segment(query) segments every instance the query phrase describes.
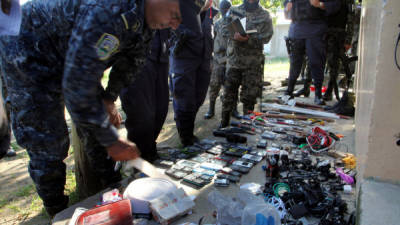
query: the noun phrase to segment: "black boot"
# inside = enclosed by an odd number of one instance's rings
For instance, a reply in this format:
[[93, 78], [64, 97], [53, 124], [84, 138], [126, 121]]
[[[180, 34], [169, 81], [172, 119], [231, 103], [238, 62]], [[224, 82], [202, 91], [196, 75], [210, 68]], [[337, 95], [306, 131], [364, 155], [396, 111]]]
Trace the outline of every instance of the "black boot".
[[185, 136], [180, 136], [180, 140], [183, 147], [192, 146], [194, 143], [194, 141], [193, 137]]
[[250, 110], [251, 112], [254, 111], [254, 105], [248, 105], [244, 104], [243, 107], [243, 115], [247, 115], [250, 114]]
[[219, 128], [224, 128], [228, 126], [229, 126], [230, 118], [230, 113], [228, 112], [222, 112], [221, 121]]
[[242, 117], [239, 112], [238, 113], [237, 107], [233, 110], [232, 115], [233, 117], [237, 119], [241, 119]]
[[210, 101], [209, 109], [207, 113], [204, 115], [204, 119], [210, 119], [214, 116], [215, 112], [215, 101]]
[[285, 90], [285, 95], [287, 95], [293, 97], [293, 93], [296, 82], [297, 81], [290, 80], [289, 78], [288, 83], [288, 87], [286, 91]]
[[322, 98], [322, 85], [315, 85], [315, 96], [314, 103], [318, 105], [325, 105], [325, 103]]
[[304, 97], [309, 97], [310, 93], [310, 83], [306, 81], [303, 88], [297, 91], [292, 95], [295, 97], [301, 97], [299, 96], [304, 95]]
[[60, 201], [55, 201], [55, 204], [50, 203], [50, 205], [46, 205], [46, 202], [44, 206], [46, 211], [48, 215], [52, 218], [58, 213], [67, 208], [69, 200], [69, 197], [67, 196], [63, 196], [58, 200]]
[[333, 85], [331, 81], [329, 81], [327, 89], [325, 92], [324, 97], [323, 95], [323, 100], [327, 101], [331, 101], [332, 99], [332, 97]]

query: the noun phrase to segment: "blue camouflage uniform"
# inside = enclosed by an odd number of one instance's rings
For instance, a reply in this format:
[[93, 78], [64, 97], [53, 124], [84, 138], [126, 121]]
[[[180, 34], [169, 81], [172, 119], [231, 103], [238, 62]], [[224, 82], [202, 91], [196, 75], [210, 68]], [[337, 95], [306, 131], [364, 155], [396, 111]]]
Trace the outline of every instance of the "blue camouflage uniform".
[[[65, 104], [76, 126], [86, 134], [94, 137], [97, 143], [86, 151], [90, 163], [104, 183], [112, 182], [115, 176], [112, 168], [114, 164], [107, 156], [106, 148], [118, 140], [117, 130], [109, 121], [108, 115], [102, 101], [103, 96], [117, 96], [122, 86], [130, 81], [134, 72], [145, 60], [146, 44], [151, 38], [152, 33], [144, 22], [144, 0], [51, 0], [34, 0], [23, 5], [23, 18], [20, 35], [16, 37], [0, 37], [1, 68], [5, 78], [11, 103], [11, 122], [18, 144], [26, 148], [30, 157], [29, 172], [36, 186], [37, 191], [49, 213], [54, 214], [67, 206], [68, 198], [64, 193], [66, 166], [63, 161], [68, 154], [69, 142], [67, 126], [65, 121], [64, 106]], [[126, 65], [119, 68], [125, 70], [120, 77], [113, 78], [112, 86], [105, 92], [100, 83], [104, 70], [115, 64]]]
[[295, 83], [300, 73], [305, 54], [307, 55], [309, 62], [309, 66], [316, 90], [316, 96], [320, 99], [322, 98], [321, 91], [324, 75], [324, 70], [326, 59], [326, 42], [325, 38], [328, 27], [326, 20], [326, 16], [334, 13], [338, 11], [340, 7], [340, 0], [321, 0], [325, 5], [325, 10], [323, 10], [313, 7], [308, 0], [285, 0], [284, 6], [290, 1], [294, 4], [291, 10], [292, 22], [289, 29], [289, 37], [291, 40], [290, 69], [289, 74], [289, 84], [286, 94], [292, 95]]
[[[168, 83], [168, 49], [167, 42], [169, 38], [170, 29], [156, 31], [150, 46], [145, 65], [141, 73], [142, 75], [126, 88], [123, 89], [120, 96], [123, 109], [127, 117], [125, 125], [128, 133], [128, 139], [136, 144], [141, 151], [141, 157], [149, 161], [153, 161], [157, 158], [156, 141], [168, 113], [169, 96]], [[115, 67], [113, 67], [111, 73], [112, 75]]]
[[202, 24], [200, 29], [189, 29], [190, 24], [183, 22], [176, 31], [176, 38], [171, 49], [170, 60], [170, 73], [172, 86], [174, 115], [178, 132], [180, 136], [182, 144], [185, 146], [193, 144], [196, 139], [193, 134], [196, 115], [198, 110], [205, 100], [210, 79], [211, 71], [211, 59], [213, 48], [213, 39], [212, 35], [213, 18], [218, 12], [216, 9], [212, 8], [205, 11], [200, 14]]

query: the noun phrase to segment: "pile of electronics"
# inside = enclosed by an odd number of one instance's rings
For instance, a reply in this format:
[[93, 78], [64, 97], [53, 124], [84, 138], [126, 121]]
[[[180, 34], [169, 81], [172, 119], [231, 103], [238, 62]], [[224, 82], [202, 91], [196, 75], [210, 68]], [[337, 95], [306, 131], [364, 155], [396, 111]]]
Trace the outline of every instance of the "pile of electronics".
[[[348, 161], [328, 156], [339, 142], [340, 138], [328, 130], [323, 119], [302, 120], [282, 118], [269, 118], [260, 114], [255, 113], [243, 118], [240, 122], [233, 121], [230, 128], [218, 129], [213, 132], [218, 140], [204, 139], [194, 145], [184, 149], [164, 149], [160, 155], [162, 159], [157, 164], [166, 168], [165, 174], [175, 179], [181, 179], [184, 183], [196, 188], [201, 188], [211, 183], [219, 187], [239, 182], [242, 175], [247, 173], [258, 163], [262, 162], [266, 180], [263, 192], [265, 201], [276, 207], [281, 218], [282, 224], [303, 225], [307, 224], [330, 225], [346, 225], [354, 223], [354, 216], [349, 215], [347, 202], [341, 197], [352, 194], [352, 186], [355, 182], [354, 158]], [[314, 218], [313, 223], [306, 222], [309, 217]], [[255, 140], [248, 143], [248, 139]], [[226, 139], [221, 141], [221, 137]]]
[[[165, 174], [175, 179], [181, 179], [187, 184], [196, 188], [200, 188], [212, 182], [219, 187], [224, 186], [229, 186], [230, 183], [236, 183], [240, 181], [240, 177], [244, 174], [247, 174], [255, 165], [263, 160], [267, 153], [266, 149], [258, 149], [253, 147], [240, 144], [224, 142], [218, 142], [214, 140], [204, 139], [199, 143], [184, 150], [174, 149], [169, 149], [168, 152], [167, 157], [162, 157], [163, 159], [157, 162], [158, 165], [166, 168]], [[194, 154], [189, 158], [187, 153]], [[171, 155], [177, 157], [172, 159]]]

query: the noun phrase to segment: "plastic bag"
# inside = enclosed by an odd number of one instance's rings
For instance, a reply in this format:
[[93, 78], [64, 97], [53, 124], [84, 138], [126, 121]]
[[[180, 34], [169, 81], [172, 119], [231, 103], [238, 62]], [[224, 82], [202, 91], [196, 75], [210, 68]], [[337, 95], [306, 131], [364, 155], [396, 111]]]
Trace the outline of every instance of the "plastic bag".
[[228, 196], [226, 196], [222, 195], [219, 191], [212, 191], [208, 196], [208, 201], [214, 205], [217, 209], [217, 221], [222, 225], [241, 225], [241, 216], [243, 211], [244, 205], [244, 204], [237, 200]]
[[261, 202], [252, 202], [254, 203], [247, 204], [247, 205], [244, 209], [242, 214], [241, 223], [243, 225], [281, 225], [281, 222], [280, 217], [277, 211], [272, 205]]

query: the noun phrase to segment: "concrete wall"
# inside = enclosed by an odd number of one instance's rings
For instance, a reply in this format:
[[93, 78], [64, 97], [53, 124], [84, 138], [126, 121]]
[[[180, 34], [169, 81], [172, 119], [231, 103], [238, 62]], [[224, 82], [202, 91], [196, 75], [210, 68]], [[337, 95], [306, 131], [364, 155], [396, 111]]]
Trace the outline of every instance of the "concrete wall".
[[396, 145], [397, 136], [400, 132], [400, 71], [396, 68], [394, 60], [394, 50], [396, 42], [400, 29], [398, 26], [400, 22], [400, 0], [364, 0], [361, 17], [361, 26], [359, 41], [359, 62], [357, 74], [356, 91], [357, 98], [356, 115], [356, 149], [358, 161], [359, 186], [363, 178], [372, 178], [396, 183], [400, 181], [400, 147]]
[[269, 44], [270, 46], [269, 51], [271, 52], [267, 52], [273, 57], [288, 57], [286, 46], [286, 44], [284, 40], [284, 36], [288, 36], [288, 32], [290, 24], [288, 23], [277, 23], [274, 27], [274, 34]]

